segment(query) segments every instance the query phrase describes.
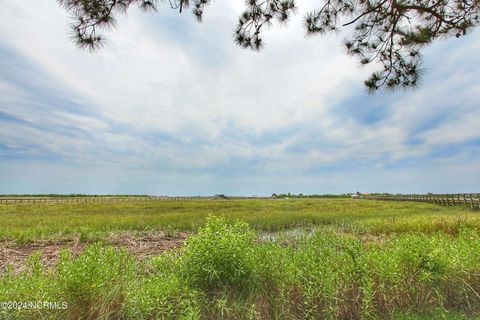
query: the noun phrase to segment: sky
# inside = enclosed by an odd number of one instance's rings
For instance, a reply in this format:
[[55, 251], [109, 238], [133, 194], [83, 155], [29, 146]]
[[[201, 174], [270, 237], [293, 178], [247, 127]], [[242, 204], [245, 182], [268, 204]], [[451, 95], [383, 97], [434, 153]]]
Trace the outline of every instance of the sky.
[[377, 66], [360, 67], [358, 61], [346, 55], [342, 46], [346, 33], [324, 37], [306, 37], [302, 24], [302, 15], [319, 5], [317, 0], [298, 2], [298, 13], [284, 26], [275, 26], [264, 32], [265, 47], [258, 53], [235, 46], [232, 36], [236, 21], [243, 8], [242, 2], [218, 1], [206, 8], [203, 23], [198, 23], [190, 12], [179, 13], [163, 3], [156, 14], [145, 14], [134, 8], [119, 18], [115, 30], [105, 31], [106, 45], [92, 54], [77, 48], [69, 38], [69, 15], [52, 0], [23, 1], [3, 0], [0, 15], [0, 193], [55, 193], [197, 195], [227, 194], [236, 195], [268, 195], [287, 192], [309, 194], [364, 192], [421, 193], [447, 193], [480, 192], [480, 53], [479, 29], [462, 38], [438, 41], [423, 51], [424, 73], [420, 86], [413, 90], [367, 94], [363, 82]]

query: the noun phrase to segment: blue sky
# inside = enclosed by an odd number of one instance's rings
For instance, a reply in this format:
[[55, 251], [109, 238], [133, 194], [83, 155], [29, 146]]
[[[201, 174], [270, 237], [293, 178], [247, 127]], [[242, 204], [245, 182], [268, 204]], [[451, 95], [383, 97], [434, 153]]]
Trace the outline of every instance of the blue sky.
[[480, 192], [480, 62], [479, 30], [463, 38], [437, 42], [424, 51], [424, 76], [421, 86], [414, 90], [367, 95], [362, 84], [373, 69], [359, 67], [358, 62], [346, 56], [341, 46], [344, 35], [317, 38], [305, 37], [301, 24], [302, 13], [315, 6], [315, 1], [299, 3], [300, 13], [285, 26], [273, 27], [265, 33], [266, 47], [260, 52], [250, 52], [235, 46], [231, 34], [242, 4], [214, 2], [206, 11], [203, 24], [198, 24], [190, 14], [179, 14], [164, 4], [157, 14], [146, 15], [134, 10], [119, 18], [117, 30], [106, 32], [107, 45], [98, 52], [88, 53], [74, 47], [68, 37], [68, 16], [54, 1], [40, 0], [30, 3], [8, 0], [2, 6], [0, 19], [0, 193], [109, 193], [207, 195], [218, 193], [245, 195], [281, 193], [340, 193], [357, 191], [382, 192]]

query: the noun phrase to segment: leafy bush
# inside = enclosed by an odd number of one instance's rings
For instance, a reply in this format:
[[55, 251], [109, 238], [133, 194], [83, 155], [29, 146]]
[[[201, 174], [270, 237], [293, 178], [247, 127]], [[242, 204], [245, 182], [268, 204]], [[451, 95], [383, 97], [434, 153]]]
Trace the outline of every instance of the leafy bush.
[[233, 290], [242, 290], [252, 285], [254, 278], [253, 272], [254, 268], [253, 250], [255, 239], [255, 234], [246, 223], [238, 222], [232, 225], [227, 224], [224, 218], [211, 216], [207, 220], [206, 225], [200, 229], [197, 236], [192, 236], [187, 239], [179, 261], [179, 267], [181, 278], [187, 285], [202, 289], [210, 292], [220, 290], [230, 289]]

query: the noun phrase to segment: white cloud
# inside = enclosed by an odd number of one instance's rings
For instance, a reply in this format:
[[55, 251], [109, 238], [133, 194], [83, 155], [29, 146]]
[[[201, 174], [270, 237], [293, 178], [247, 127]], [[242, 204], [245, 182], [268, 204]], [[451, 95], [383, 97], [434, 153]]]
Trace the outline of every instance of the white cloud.
[[[252, 175], [290, 172], [299, 175], [294, 180], [305, 178], [305, 172], [329, 165], [353, 163], [366, 167], [384, 168], [405, 160], [421, 158], [427, 159], [433, 150], [442, 144], [459, 144], [479, 138], [476, 97], [480, 84], [476, 78], [478, 64], [473, 55], [480, 46], [474, 41], [464, 41], [458, 49], [453, 42], [439, 43], [426, 52], [427, 61], [438, 59], [448, 48], [449, 60], [433, 66], [427, 63], [426, 81], [419, 90], [396, 94], [391, 98], [362, 96], [362, 82], [372, 69], [360, 69], [357, 62], [343, 54], [340, 37], [305, 38], [300, 14], [286, 27], [275, 27], [265, 32], [266, 47], [260, 52], [252, 52], [235, 47], [231, 35], [242, 5], [238, 3], [214, 3], [206, 10], [203, 24], [198, 24], [190, 14], [179, 15], [164, 4], [157, 15], [146, 15], [135, 10], [119, 18], [117, 30], [106, 32], [107, 45], [93, 55], [82, 51], [68, 41], [68, 16], [54, 1], [41, 0], [30, 3], [8, 0], [3, 4], [0, 22], [1, 44], [10, 48], [42, 71], [34, 72], [24, 65], [25, 76], [36, 77], [28, 80], [45, 90], [70, 100], [71, 106], [48, 106], [49, 101], [34, 101], [43, 98], [5, 79], [0, 80], [0, 110], [34, 124], [29, 126], [11, 122], [0, 127], [0, 144], [21, 148], [25, 154], [49, 152], [80, 166], [111, 163], [119, 167], [158, 172], [177, 172], [182, 175], [196, 170], [196, 175], [235, 168]], [[362, 121], [356, 109], [361, 110], [371, 103], [380, 104], [370, 111], [386, 113], [377, 122]], [[338, 111], [337, 107], [356, 96], [361, 98], [359, 104]], [[302, 13], [318, 4], [315, 0], [302, 5]], [[348, 174], [337, 168], [332, 174]], [[39, 74], [49, 75], [45, 80]]]
[[480, 111], [472, 111], [474, 112], [464, 113], [455, 117], [452, 121], [425, 132], [421, 135], [427, 144], [432, 145], [445, 145], [469, 142], [470, 141], [475, 139], [480, 140]]

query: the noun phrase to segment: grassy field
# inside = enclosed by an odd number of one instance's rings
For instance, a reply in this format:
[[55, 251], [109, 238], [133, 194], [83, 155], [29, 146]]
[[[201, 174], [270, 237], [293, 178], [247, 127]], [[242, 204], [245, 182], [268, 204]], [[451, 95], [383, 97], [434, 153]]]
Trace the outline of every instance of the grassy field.
[[78, 236], [83, 240], [101, 239], [112, 233], [123, 231], [150, 231], [159, 230], [171, 233], [182, 231], [195, 231], [204, 224], [207, 217], [212, 214], [224, 216], [230, 223], [239, 220], [246, 222], [254, 229], [260, 231], [278, 231], [301, 227], [333, 227], [339, 230], [360, 234], [365, 233], [374, 235], [417, 231], [424, 233], [443, 231], [447, 233], [456, 233], [460, 227], [467, 226], [480, 230], [480, 213], [457, 207], [445, 207], [424, 203], [353, 200], [349, 199], [290, 199], [286, 200], [182, 201], [159, 201], [100, 203], [46, 204], [8, 204], [0, 205], [0, 241], [11, 240], [26, 242], [38, 239], [71, 239]]
[[[71, 254], [67, 246], [53, 266], [44, 266], [39, 253], [29, 258], [22, 272], [14, 272], [8, 268], [0, 275], [0, 302], [58, 302], [57, 308], [10, 308], [0, 305], [0, 319], [286, 319], [480, 319], [480, 213], [461, 208], [436, 206], [432, 204], [341, 199], [291, 199], [287, 200], [185, 201], [161, 201], [113, 203], [63, 204], [12, 204], [0, 206], [0, 243], [15, 242], [26, 247], [40, 240], [60, 240], [79, 239], [86, 244], [82, 253]], [[128, 250], [107, 245], [112, 235], [135, 231], [148, 232], [166, 231], [170, 234], [187, 231], [191, 234], [183, 247], [141, 259]]]

